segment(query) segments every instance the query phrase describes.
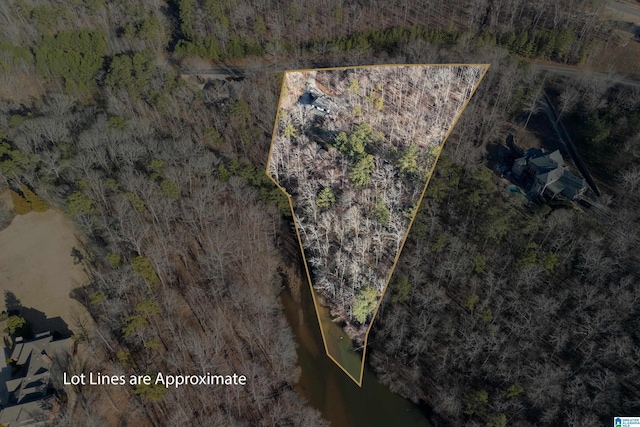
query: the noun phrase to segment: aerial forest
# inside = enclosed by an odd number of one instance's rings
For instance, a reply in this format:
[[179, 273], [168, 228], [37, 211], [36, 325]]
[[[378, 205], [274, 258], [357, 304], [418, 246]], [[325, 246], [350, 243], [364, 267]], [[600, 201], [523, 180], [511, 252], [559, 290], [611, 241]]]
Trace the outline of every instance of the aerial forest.
[[[295, 387], [300, 374], [295, 338], [284, 316], [280, 293], [295, 292], [291, 284], [305, 279], [288, 200], [265, 173], [275, 119], [291, 137], [303, 137], [276, 108], [285, 69], [397, 63], [486, 63], [492, 64], [445, 146], [369, 338], [370, 364], [377, 377], [394, 391], [429, 408], [434, 425], [503, 426], [609, 424], [611, 415], [640, 412], [638, 252], [640, 192], [640, 90], [610, 69], [604, 73], [562, 73], [562, 69], [593, 65], [617, 44], [612, 27], [603, 16], [604, 1], [371, 1], [368, 6], [340, 1], [82, 0], [67, 2], [8, 0], [0, 2], [0, 191], [10, 191], [17, 212], [0, 207], [0, 225], [7, 226], [13, 217], [47, 205], [71, 217], [83, 241], [83, 265], [91, 280], [75, 294], [94, 318], [95, 328], [71, 325], [84, 358], [59, 361], [69, 373], [100, 369], [113, 375], [165, 371], [188, 374], [220, 371], [244, 373], [250, 379], [244, 388], [75, 387], [73, 404], [61, 404], [53, 426], [169, 425], [306, 426], [329, 425]], [[525, 203], [510, 196], [499, 176], [485, 166], [489, 147], [503, 142], [509, 127], [532, 110], [544, 92], [557, 104], [560, 115], [603, 192], [595, 210], [568, 203]], [[370, 129], [345, 126], [331, 142], [354, 156], [346, 164], [346, 179], [366, 186], [370, 162], [349, 138], [364, 130], [373, 148], [379, 131], [372, 120]], [[242, 76], [219, 83], [194, 84], [199, 69], [242, 68]], [[317, 188], [309, 205], [319, 212], [345, 201], [328, 184]], [[374, 225], [395, 220], [380, 203], [370, 213]], [[412, 171], [414, 163], [408, 160], [398, 166]], [[360, 111], [377, 107], [375, 98]]]
[[276, 131], [270, 152], [268, 172], [283, 188], [291, 198], [302, 245], [313, 285], [323, 304], [329, 306], [335, 320], [346, 323], [345, 331], [361, 345], [380, 297], [383, 293], [425, 187], [445, 138], [486, 70], [486, 66], [399, 66], [358, 68], [285, 73]]

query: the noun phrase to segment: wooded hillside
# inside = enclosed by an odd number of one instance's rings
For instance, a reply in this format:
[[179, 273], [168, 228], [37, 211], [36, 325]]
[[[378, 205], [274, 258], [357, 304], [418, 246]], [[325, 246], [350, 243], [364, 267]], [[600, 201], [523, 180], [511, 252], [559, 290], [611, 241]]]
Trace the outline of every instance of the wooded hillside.
[[371, 317], [384, 290], [427, 181], [444, 140], [486, 70], [484, 65], [464, 66], [403, 66], [358, 68], [286, 73], [277, 127], [270, 153], [268, 172], [291, 196], [296, 221], [313, 285], [323, 303], [330, 307], [333, 317], [346, 324], [345, 331], [361, 345], [369, 328]]
[[[522, 58], [542, 58], [574, 64], [595, 57], [608, 41], [608, 26], [597, 16], [604, 3], [587, 1], [498, 2], [438, 1], [345, 3], [341, 2], [163, 1], [88, 0], [57, 2], [7, 0], [0, 2], [0, 185], [23, 197], [23, 185], [46, 202], [67, 212], [87, 238], [86, 265], [94, 281], [81, 296], [99, 324], [94, 333], [77, 333], [94, 366], [68, 368], [123, 372], [243, 370], [252, 378], [249, 387], [228, 392], [200, 388], [178, 393], [149, 388], [82, 388], [77, 405], [60, 413], [55, 425], [325, 425], [292, 388], [297, 375], [295, 345], [277, 297], [283, 286], [279, 271], [291, 271], [292, 253], [287, 200], [264, 174], [282, 76], [262, 65], [275, 64], [275, 69], [384, 63], [491, 63], [491, 67], [446, 148], [450, 163], [443, 162], [408, 251], [374, 337], [374, 365], [381, 378], [402, 394], [427, 403], [447, 422], [468, 425], [572, 425], [608, 423], [612, 413], [638, 413], [637, 324], [638, 95], [638, 90], [596, 76], [543, 77]], [[596, 177], [609, 183], [610, 217], [603, 221], [566, 208], [547, 211], [509, 205], [488, 171], [481, 167], [489, 143], [503, 140], [507, 127], [533, 104], [541, 86], [553, 86], [565, 120], [571, 120], [584, 157], [602, 162]], [[235, 62], [248, 68], [242, 81], [228, 81], [227, 98], [209, 84], [202, 91], [179, 78], [179, 66], [193, 66], [192, 54], [214, 59], [213, 67]]]

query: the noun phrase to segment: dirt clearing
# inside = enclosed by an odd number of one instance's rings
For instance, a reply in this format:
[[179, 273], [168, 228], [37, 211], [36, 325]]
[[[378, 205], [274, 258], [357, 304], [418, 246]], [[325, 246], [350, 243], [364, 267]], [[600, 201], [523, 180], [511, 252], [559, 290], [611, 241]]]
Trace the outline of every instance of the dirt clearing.
[[[29, 319], [33, 324], [34, 330], [54, 328], [60, 323], [48, 320], [59, 317], [67, 324], [68, 329], [75, 333], [80, 333], [77, 323], [79, 319], [91, 326], [91, 320], [84, 307], [70, 296], [70, 291], [87, 283], [88, 279], [81, 265], [72, 255], [72, 250], [80, 248], [73, 225], [62, 213], [53, 209], [41, 213], [32, 212], [25, 215], [17, 215], [8, 227], [0, 232], [0, 295], [4, 300], [6, 291], [12, 292], [20, 302], [20, 306], [32, 313], [36, 310], [46, 315], [46, 322], [43, 316], [35, 316], [37, 320]], [[6, 198], [2, 196], [0, 202], [6, 202]], [[1, 304], [5, 310], [5, 300]]]

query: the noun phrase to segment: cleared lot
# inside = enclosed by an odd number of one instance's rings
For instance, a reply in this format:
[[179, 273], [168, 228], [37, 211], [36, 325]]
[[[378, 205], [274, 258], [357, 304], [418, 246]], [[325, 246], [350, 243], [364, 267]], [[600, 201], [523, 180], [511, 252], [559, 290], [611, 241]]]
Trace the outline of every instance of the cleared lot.
[[[72, 222], [59, 211], [50, 209], [43, 213], [31, 213], [16, 216], [8, 227], [0, 232], [0, 296], [3, 300], [0, 305], [5, 309], [5, 291], [12, 292], [25, 310], [25, 316], [34, 323], [34, 329], [38, 330], [51, 328], [60, 323], [49, 319], [60, 317], [72, 332], [78, 333], [77, 319], [89, 324], [91, 321], [84, 307], [69, 296], [72, 290], [86, 284], [88, 279], [80, 264], [74, 262], [71, 250], [80, 248]], [[36, 310], [45, 314], [47, 321], [42, 315], [35, 312]], [[6, 198], [2, 197], [1, 202], [6, 202]]]

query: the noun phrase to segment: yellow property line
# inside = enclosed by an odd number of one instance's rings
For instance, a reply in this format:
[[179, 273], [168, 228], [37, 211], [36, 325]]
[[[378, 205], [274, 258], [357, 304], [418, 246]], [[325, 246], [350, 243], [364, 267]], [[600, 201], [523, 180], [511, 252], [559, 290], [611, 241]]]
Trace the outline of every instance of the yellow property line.
[[[341, 67], [288, 70], [284, 72], [272, 136], [272, 140], [267, 161], [265, 173], [283, 193], [287, 196], [291, 210], [296, 233], [302, 254], [305, 269], [321, 333], [326, 355], [360, 387], [362, 387], [363, 375], [369, 334], [384, 297], [411, 229], [414, 222], [441, 153], [445, 143], [487, 72], [491, 64], [380, 64], [378, 65], [350, 66]], [[398, 250], [385, 285], [369, 323], [365, 336], [359, 380], [350, 374], [329, 352], [316, 297], [311, 278], [298, 226], [291, 196], [269, 173], [269, 166], [278, 124], [278, 118], [286, 81], [286, 73], [353, 69], [364, 68], [395, 67], [410, 67], [412, 66], [440, 66], [444, 67], [465, 66], [485, 66], [484, 70], [445, 136], [440, 146], [423, 190], [420, 196], [404, 237]]]

